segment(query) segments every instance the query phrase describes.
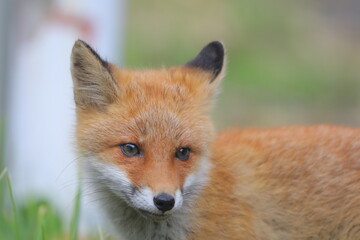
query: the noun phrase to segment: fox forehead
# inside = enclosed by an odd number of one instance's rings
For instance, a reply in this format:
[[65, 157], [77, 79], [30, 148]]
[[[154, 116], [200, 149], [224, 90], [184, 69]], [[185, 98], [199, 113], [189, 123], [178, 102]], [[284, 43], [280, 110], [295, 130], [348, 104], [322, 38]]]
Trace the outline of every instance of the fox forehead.
[[122, 111], [114, 106], [112, 111], [102, 115], [98, 114], [84, 118], [78, 124], [77, 133], [82, 147], [93, 152], [98, 152], [105, 148], [127, 142], [132, 142], [144, 145], [154, 145], [161, 142], [176, 148], [187, 146], [191, 147], [195, 151], [201, 152], [206, 147], [212, 136], [210, 131], [205, 131], [212, 128], [212, 124], [208, 121], [207, 116], [203, 116], [196, 114], [177, 113], [160, 106], [139, 107], [139, 110], [131, 114]]
[[165, 143], [173, 147], [191, 146], [193, 150], [201, 152], [206, 146], [211, 138], [211, 131], [209, 131], [212, 127], [207, 115], [204, 111], [203, 95], [210, 91], [199, 77], [205, 77], [200, 73], [194, 73], [176, 69], [164, 70], [133, 71], [129, 70], [120, 70], [114, 66], [112, 73], [116, 81], [118, 81], [122, 89], [119, 89], [118, 100], [108, 106], [107, 110], [103, 112], [90, 112], [80, 113], [78, 117], [78, 131], [79, 143], [90, 150], [98, 152], [107, 147], [126, 142], [133, 142], [146, 145], [154, 145], [157, 143]]
[[[128, 109], [131, 109], [134, 105], [141, 106], [151, 104], [160, 105], [158, 104], [166, 105], [167, 108], [179, 111], [186, 108], [188, 109], [199, 107], [199, 103], [204, 106], [208, 97], [211, 93], [212, 87], [205, 79], [209, 78], [209, 73], [196, 69], [190, 69], [182, 67], [175, 67], [168, 69], [140, 70], [126, 70], [120, 69], [116, 66], [112, 66], [112, 75], [120, 87], [117, 101]], [[202, 109], [195, 109], [198, 111]]]

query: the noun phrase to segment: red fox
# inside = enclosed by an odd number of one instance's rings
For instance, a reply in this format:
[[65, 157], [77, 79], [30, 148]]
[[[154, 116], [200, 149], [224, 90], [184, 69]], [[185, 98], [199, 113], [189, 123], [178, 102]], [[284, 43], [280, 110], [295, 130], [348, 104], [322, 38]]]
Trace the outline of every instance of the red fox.
[[220, 240], [277, 240], [360, 239], [360, 128], [324, 125], [311, 126], [284, 127], [265, 129], [238, 129], [228, 130], [215, 134], [209, 114], [224, 74], [224, 48], [222, 43], [215, 41], [206, 45], [194, 59], [183, 65], [167, 69], [145, 70], [131, 70], [120, 68], [104, 60], [85, 42], [77, 40], [72, 50], [71, 65], [77, 116], [76, 133], [77, 147], [81, 160], [81, 165], [101, 198], [103, 207], [118, 234], [119, 239], [134, 240]]

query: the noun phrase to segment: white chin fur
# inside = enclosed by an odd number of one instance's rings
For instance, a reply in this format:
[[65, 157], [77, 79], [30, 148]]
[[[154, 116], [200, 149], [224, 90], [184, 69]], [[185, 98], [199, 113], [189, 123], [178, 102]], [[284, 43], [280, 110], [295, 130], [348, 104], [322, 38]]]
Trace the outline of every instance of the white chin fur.
[[136, 188], [131, 182], [124, 171], [112, 164], [100, 161], [94, 157], [84, 159], [83, 166], [91, 176], [95, 184], [100, 184], [102, 188], [104, 187], [111, 191], [115, 195], [120, 198], [129, 205], [141, 213], [143, 211], [155, 214], [169, 215], [180, 210], [183, 206], [184, 201], [192, 202], [199, 193], [206, 182], [207, 177], [207, 173], [211, 165], [206, 157], [200, 159], [199, 169], [188, 176], [185, 181], [182, 191], [178, 190], [175, 193], [175, 205], [172, 209], [164, 213], [157, 209], [153, 202], [154, 195], [153, 191], [148, 187]]
[[[182, 191], [178, 190], [175, 194], [175, 207], [170, 211], [160, 215], [153, 202], [153, 192], [147, 187], [139, 189], [134, 187], [130, 180], [123, 171], [114, 165], [100, 161], [94, 157], [83, 157], [81, 163], [81, 169], [85, 169], [86, 175], [84, 181], [88, 180], [93, 190], [99, 194], [102, 202], [101, 206], [108, 216], [114, 231], [118, 233], [120, 239], [138, 240], [141, 239], [147, 240], [152, 239], [164, 239], [164, 235], [168, 239], [186, 240], [188, 232], [192, 230], [192, 225], [188, 215], [192, 212], [192, 204], [196, 199], [207, 180], [207, 173], [211, 165], [207, 158], [202, 158], [198, 169], [188, 176], [183, 187]], [[145, 212], [138, 210], [143, 208]]]
[[193, 199], [199, 194], [206, 183], [207, 183], [208, 179], [208, 173], [211, 167], [211, 163], [207, 157], [201, 157], [200, 160], [199, 168], [194, 172], [189, 175], [185, 180], [185, 182], [183, 188], [183, 194], [185, 194], [189, 199]]

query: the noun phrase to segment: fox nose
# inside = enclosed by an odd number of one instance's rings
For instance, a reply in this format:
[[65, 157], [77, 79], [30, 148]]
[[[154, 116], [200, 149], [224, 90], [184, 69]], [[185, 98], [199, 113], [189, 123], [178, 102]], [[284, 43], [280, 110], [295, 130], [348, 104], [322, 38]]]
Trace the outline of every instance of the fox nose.
[[160, 195], [155, 196], [153, 200], [155, 205], [159, 210], [163, 212], [171, 210], [174, 207], [175, 203], [175, 199], [170, 195], [164, 193], [158, 194]]

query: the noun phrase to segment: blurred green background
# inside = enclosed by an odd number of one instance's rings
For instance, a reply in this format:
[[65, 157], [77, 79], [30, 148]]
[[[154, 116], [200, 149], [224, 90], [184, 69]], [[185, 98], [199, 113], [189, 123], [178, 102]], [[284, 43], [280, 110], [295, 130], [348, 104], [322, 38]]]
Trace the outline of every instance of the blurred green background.
[[289, 1], [281, 0], [269, 1], [233, 0], [219, 1], [211, 0], [189, 1], [149, 1], [144, 0], [129, 2], [125, 38], [125, 67], [153, 67], [177, 65], [184, 63], [196, 55], [205, 44], [213, 40], [220, 40], [225, 44], [227, 51], [227, 73], [223, 86], [223, 90], [214, 113], [214, 117], [219, 130], [229, 125], [246, 126], [273, 126], [278, 125], [331, 123], [358, 126], [360, 121], [360, 6], [354, 1]]

